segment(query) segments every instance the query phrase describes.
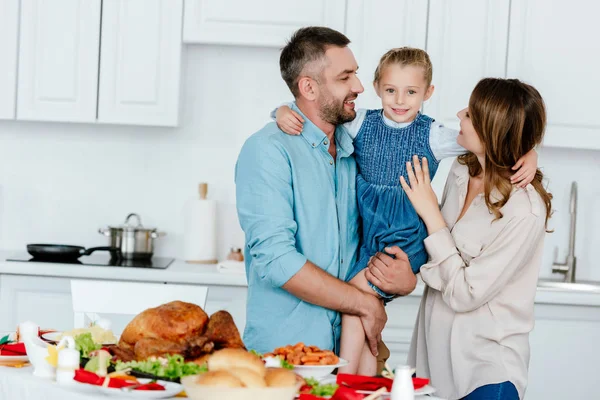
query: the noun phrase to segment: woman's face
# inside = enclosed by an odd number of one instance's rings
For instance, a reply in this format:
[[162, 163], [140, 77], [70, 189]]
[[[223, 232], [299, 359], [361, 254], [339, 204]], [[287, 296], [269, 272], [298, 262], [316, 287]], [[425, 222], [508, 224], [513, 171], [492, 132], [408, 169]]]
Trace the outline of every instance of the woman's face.
[[470, 117], [468, 108], [465, 108], [457, 113], [457, 115], [460, 120], [460, 130], [459, 134], [457, 138], [457, 143], [467, 150], [473, 153], [478, 156], [484, 156], [484, 150], [480, 139], [477, 133], [474, 128]]

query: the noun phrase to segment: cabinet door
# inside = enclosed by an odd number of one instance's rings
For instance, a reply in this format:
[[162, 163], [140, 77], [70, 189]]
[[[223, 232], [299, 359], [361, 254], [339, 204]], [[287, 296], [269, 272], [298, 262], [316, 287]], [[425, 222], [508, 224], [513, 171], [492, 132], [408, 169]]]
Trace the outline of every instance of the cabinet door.
[[19, 16], [18, 18], [19, 4], [19, 0], [0, 0], [0, 54], [2, 54], [2, 60], [0, 63], [0, 119], [14, 119], [15, 115], [16, 87], [17, 57], [18, 30]]
[[208, 295], [205, 310], [209, 316], [220, 310], [228, 311], [232, 316], [241, 336], [243, 334], [246, 322], [246, 311], [247, 287], [219, 286], [209, 286]]
[[[393, 368], [399, 365], [407, 364], [408, 356], [413, 333], [421, 299], [421, 295], [414, 294], [409, 296], [401, 297], [394, 300], [386, 306], [386, 311], [388, 316], [388, 320], [382, 334], [382, 339], [390, 351], [390, 357], [387, 363]], [[422, 286], [415, 290], [422, 291]]]
[[[353, 0], [348, 3], [346, 27], [347, 36], [351, 41], [350, 46], [359, 65], [359, 76], [365, 89], [364, 93], [360, 95], [357, 101], [358, 106], [364, 108], [381, 108], [381, 102], [374, 90], [372, 85], [374, 73], [381, 57], [389, 50], [396, 47], [409, 46], [424, 49], [426, 44], [427, 10], [427, 1], [415, 0]], [[385, 10], [386, 14], [395, 16], [391, 20], [382, 21], [382, 10]]]
[[185, 0], [184, 25], [183, 37], [185, 43], [202, 43], [248, 45], [281, 47], [293, 32], [301, 27], [311, 25], [328, 26], [339, 31], [343, 32], [346, 6], [346, 0], [255, 0], [251, 1], [241, 0]]
[[581, 399], [590, 398], [590, 394], [597, 393], [598, 382], [597, 363], [600, 358], [600, 346], [598, 346], [598, 337], [600, 337], [600, 307], [544, 304], [536, 303], [535, 308], [535, 326], [529, 337], [531, 353], [529, 365], [528, 387], [525, 395], [525, 399]]
[[[509, 17], [510, 0], [430, 0], [427, 47], [433, 66], [433, 84], [435, 88], [433, 95], [424, 105], [424, 112], [431, 117], [449, 127], [459, 129], [459, 122], [456, 113], [467, 106], [471, 92], [480, 79], [486, 77], [505, 77], [506, 54]], [[442, 161], [432, 184], [437, 195], [441, 198], [447, 175], [454, 159], [448, 159]]]
[[178, 121], [181, 56], [181, 39], [183, 0], [103, 0], [98, 118], [98, 122], [111, 123], [145, 125], [176, 126]]
[[96, 118], [101, 0], [56, 0], [52, 1], [32, 0], [21, 0], [18, 95], [17, 119], [47, 121], [93, 122]]
[[600, 90], [600, 81], [597, 77], [600, 60], [600, 25], [597, 20], [600, 9], [600, 3], [583, 0], [573, 0], [568, 2], [555, 0], [513, 0], [511, 7], [511, 17], [508, 53], [508, 76], [521, 79], [535, 86], [540, 92], [546, 103], [548, 124], [544, 142], [546, 146], [568, 147], [590, 149], [600, 149], [600, 143], [597, 94]]
[[14, 331], [19, 323], [29, 320], [37, 324], [43, 329], [69, 330], [73, 328], [73, 315], [70, 288], [70, 279], [66, 278], [28, 276], [0, 275], [0, 282], [0, 331]]

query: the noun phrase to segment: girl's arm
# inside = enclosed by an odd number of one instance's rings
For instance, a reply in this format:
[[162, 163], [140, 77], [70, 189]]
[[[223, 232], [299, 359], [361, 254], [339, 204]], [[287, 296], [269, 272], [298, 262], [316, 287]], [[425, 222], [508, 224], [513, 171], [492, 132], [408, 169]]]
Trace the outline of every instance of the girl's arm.
[[[284, 103], [271, 113], [271, 118], [275, 118], [279, 128], [285, 133], [291, 135], [297, 135], [301, 134], [303, 127], [304, 119], [298, 112], [294, 111], [291, 107], [293, 103]], [[342, 125], [346, 130], [353, 140], [356, 137], [358, 133], [366, 115], [366, 109], [358, 109], [356, 112], [356, 116], [353, 120]]]
[[[459, 131], [448, 128], [437, 122], [433, 122], [430, 131], [430, 144], [432, 152], [438, 161], [446, 158], [455, 157], [466, 153], [465, 149], [457, 143], [457, 139]], [[519, 159], [512, 169], [516, 171], [511, 177], [511, 183], [515, 184], [519, 187], [524, 187], [531, 183], [535, 177], [536, 172], [538, 165], [538, 156], [536, 150], [534, 149]]]

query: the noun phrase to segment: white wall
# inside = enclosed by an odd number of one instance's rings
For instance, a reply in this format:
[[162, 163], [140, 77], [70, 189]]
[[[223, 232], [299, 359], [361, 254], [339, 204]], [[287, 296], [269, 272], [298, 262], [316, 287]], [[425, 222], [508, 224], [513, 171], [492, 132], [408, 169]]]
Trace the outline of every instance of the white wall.
[[[182, 257], [182, 209], [186, 200], [197, 193], [197, 183], [208, 181], [210, 196], [220, 201], [219, 214], [219, 253], [222, 258], [230, 246], [243, 246], [243, 238], [235, 211], [234, 164], [243, 140], [267, 122], [270, 109], [291, 96], [278, 73], [278, 49], [208, 46], [189, 46], [185, 48], [182, 93], [182, 116], [179, 129], [76, 124], [40, 123], [0, 121], [0, 250], [23, 250], [26, 243], [45, 242], [92, 246], [105, 245], [106, 239], [97, 233], [97, 229], [109, 224], [121, 224], [128, 213], [135, 212], [141, 215], [144, 224], [168, 232], [156, 242], [156, 255]], [[600, 268], [593, 268], [593, 260], [600, 258], [600, 250], [594, 245], [600, 238], [594, 227], [600, 226], [600, 186], [595, 178], [600, 175], [600, 164], [594, 159], [598, 152], [546, 149], [541, 154], [540, 163], [549, 177], [556, 212], [551, 225], [557, 231], [548, 236], [542, 275], [549, 276], [553, 246], [559, 246], [563, 257], [567, 249], [568, 199], [571, 181], [575, 179], [580, 185], [577, 251], [579, 278], [600, 280]], [[372, 89], [367, 76], [362, 76], [367, 91]]]

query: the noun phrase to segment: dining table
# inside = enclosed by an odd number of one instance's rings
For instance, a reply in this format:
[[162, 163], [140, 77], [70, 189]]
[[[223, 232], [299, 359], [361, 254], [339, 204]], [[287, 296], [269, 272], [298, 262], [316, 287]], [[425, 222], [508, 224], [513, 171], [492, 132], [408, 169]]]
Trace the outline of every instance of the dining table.
[[[108, 398], [130, 398], [125, 395], [121, 396], [112, 395], [108, 396], [102, 393], [98, 392], [94, 386], [78, 384], [67, 386], [62, 385], [49, 378], [42, 378], [33, 376], [33, 366], [25, 366], [20, 368], [0, 366], [0, 400], [105, 400]], [[419, 396], [414, 399], [431, 400], [444, 400], [434, 396]]]

